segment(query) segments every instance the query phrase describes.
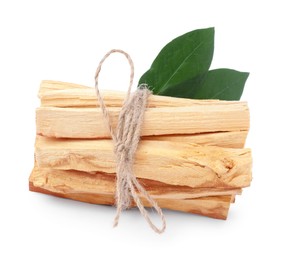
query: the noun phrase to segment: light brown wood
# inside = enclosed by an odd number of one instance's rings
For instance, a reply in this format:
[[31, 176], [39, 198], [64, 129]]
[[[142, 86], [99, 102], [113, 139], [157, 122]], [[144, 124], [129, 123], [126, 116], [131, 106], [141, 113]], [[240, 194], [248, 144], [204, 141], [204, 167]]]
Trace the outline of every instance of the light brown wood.
[[[158, 122], [151, 122], [151, 130], [147, 124], [146, 128], [147, 134], [143, 139], [152, 140], [162, 140], [195, 143], [203, 145], [214, 145], [223, 147], [238, 148], [243, 148], [244, 146], [248, 131], [248, 122], [242, 123], [242, 126], [237, 128], [239, 130], [222, 131], [223, 128], [216, 128], [216, 125], [221, 124], [220, 120], [225, 121], [218, 116], [217, 121], [213, 119], [214, 125], [209, 125], [209, 129], [205, 130], [200, 128], [195, 129], [196, 125], [200, 124], [206, 126], [205, 121], [199, 122], [197, 117], [190, 121], [184, 119], [178, 123], [176, 119], [178, 115], [169, 112], [170, 120], [166, 119], [165, 122], [161, 122], [162, 114], [157, 114]], [[38, 130], [38, 134], [54, 137], [83, 138], [110, 138], [109, 133], [105, 131], [106, 127], [102, 121], [101, 111], [96, 112], [94, 125], [88, 125], [83, 132], [79, 124], [86, 124], [82, 118], [81, 111], [77, 110], [72, 112], [77, 114], [77, 119], [73, 117], [72, 122], [67, 122], [72, 115], [65, 117], [65, 115], [58, 117], [57, 113], [63, 113], [63, 110], [44, 111], [40, 110], [37, 114]], [[95, 93], [94, 88], [76, 84], [54, 81], [42, 81], [39, 92], [39, 97], [41, 98], [42, 106], [69, 107], [97, 107], [98, 105]], [[219, 105], [226, 106], [239, 105], [241, 110], [247, 110], [243, 113], [247, 117], [245, 120], [249, 120], [248, 108], [246, 102], [209, 100], [195, 100], [152, 95], [149, 99], [148, 107], [180, 107], [195, 106], [205, 110], [205, 106]], [[107, 106], [112, 107], [121, 107], [126, 93], [118, 91], [102, 91]], [[93, 127], [95, 134], [88, 131]], [[155, 130], [155, 136], [150, 131]], [[47, 112], [50, 117], [45, 117]], [[116, 122], [116, 114], [113, 121]], [[164, 111], [164, 119], [166, 115]], [[190, 113], [187, 117], [191, 117]]]
[[[251, 178], [251, 163], [252, 165], [251, 153], [249, 149], [235, 149], [210, 146], [202, 146], [185, 143], [161, 141], [150, 141], [144, 140], [140, 142], [136, 155], [134, 166], [134, 172], [137, 177], [154, 180], [173, 185], [184, 185], [192, 187], [214, 187], [237, 188], [245, 187], [250, 185]], [[55, 139], [38, 136], [36, 140], [35, 151], [36, 159], [40, 167], [44, 167], [67, 170], [70, 169], [89, 172], [98, 171], [109, 173], [115, 173], [115, 160], [113, 152], [113, 144], [111, 140], [83, 140]]]
[[[142, 127], [142, 136], [182, 134], [190, 134], [216, 132], [229, 131], [247, 131], [249, 127], [249, 116], [247, 107], [240, 104], [227, 106], [217, 105], [206, 105], [204, 106], [196, 105], [189, 107], [161, 108], [150, 108], [146, 110]], [[100, 108], [65, 108], [41, 107], [36, 110], [36, 119], [37, 133], [48, 137], [75, 138], [108, 138], [110, 134], [106, 125]], [[120, 108], [109, 108], [112, 123], [115, 128]]]
[[[249, 129], [249, 110], [246, 102], [210, 100], [196, 100], [150, 95], [142, 129], [142, 136], [136, 156], [134, 166], [134, 174], [147, 191], [158, 203], [160, 207], [175, 210], [183, 211], [221, 219], [226, 219], [230, 203], [234, 202], [235, 196], [241, 193], [241, 188], [249, 186], [252, 178], [251, 170], [252, 164], [251, 153], [250, 149], [242, 149]], [[37, 135], [35, 147], [35, 166], [29, 180], [30, 190], [85, 202], [110, 205], [114, 205], [115, 183], [115, 160], [113, 152], [113, 145], [96, 98], [94, 88], [69, 83], [53, 81], [42, 81], [38, 96], [41, 100], [41, 107], [36, 110]], [[102, 91], [105, 103], [110, 111], [113, 127], [117, 125], [117, 118], [126, 93], [117, 91]], [[145, 206], [150, 206], [146, 200], [142, 199]]]
[[[92, 175], [87, 173], [72, 171], [63, 171], [39, 168], [36, 166], [33, 170], [29, 180], [30, 185], [30, 190], [76, 200], [97, 204], [101, 204], [114, 205], [115, 183], [115, 179], [108, 175], [100, 173]], [[160, 207], [175, 210], [193, 213], [220, 219], [226, 219], [229, 207], [232, 199], [232, 195], [224, 196], [212, 196], [196, 198], [186, 199], [171, 198], [167, 196], [158, 196], [158, 192], [164, 191], [168, 193], [167, 189], [164, 190], [156, 185], [147, 185], [147, 189], [158, 203]], [[143, 198], [142, 200], [145, 206], [150, 206]]]
[[[111, 174], [100, 172], [95, 172], [92, 174], [85, 172], [73, 170], [60, 170], [48, 168], [39, 168], [35, 162], [34, 182], [37, 182], [41, 186], [48, 184], [51, 186], [62, 187], [63, 192], [65, 188], [64, 189], [63, 183], [67, 182], [67, 177], [74, 176], [79, 180], [75, 183], [71, 183], [72, 186], [69, 186], [69, 191], [75, 190], [78, 192], [85, 192], [87, 191], [92, 192], [96, 184], [96, 191], [102, 193], [108, 192], [109, 193], [114, 193], [115, 185], [114, 185], [116, 178], [115, 174]], [[212, 188], [193, 188], [186, 186], [179, 186], [171, 185], [156, 181], [140, 178], [136, 178], [139, 182], [153, 198], [189, 199], [212, 196], [224, 196], [229, 195], [233, 196], [241, 194], [242, 190], [240, 189]], [[55, 183], [48, 179], [43, 178], [44, 174], [46, 176], [52, 175], [56, 177], [57, 182]], [[109, 185], [99, 185], [98, 180], [108, 184]]]
[[[38, 95], [41, 100], [41, 106], [58, 107], [98, 107], [99, 105], [95, 93], [95, 89], [92, 87], [88, 87], [76, 84], [54, 81], [49, 81], [45, 80], [47, 81], [42, 81]], [[247, 102], [235, 101], [204, 100], [199, 100], [180, 98], [169, 97], [165, 96], [151, 95], [148, 100], [148, 107], [156, 108], [165, 107], [184, 107], [189, 106], [198, 105], [202, 106], [215, 104], [216, 105], [238, 105], [247, 106]], [[126, 96], [126, 92], [118, 91], [102, 90], [101, 92], [107, 107], [121, 107]]]
[[175, 142], [194, 143], [196, 144], [210, 146], [216, 146], [230, 148], [242, 148], [244, 147], [248, 131], [234, 131], [232, 132], [225, 132], [205, 133], [195, 134], [183, 135], [185, 134], [177, 135], [173, 135], [145, 136], [140, 139], [144, 140], [168, 141]]
[[51, 80], [43, 80], [40, 85], [40, 87], [38, 93], [38, 97], [40, 98], [47, 93], [51, 91], [63, 90], [80, 89], [84, 90], [84, 89], [88, 88], [88, 87], [77, 84]]

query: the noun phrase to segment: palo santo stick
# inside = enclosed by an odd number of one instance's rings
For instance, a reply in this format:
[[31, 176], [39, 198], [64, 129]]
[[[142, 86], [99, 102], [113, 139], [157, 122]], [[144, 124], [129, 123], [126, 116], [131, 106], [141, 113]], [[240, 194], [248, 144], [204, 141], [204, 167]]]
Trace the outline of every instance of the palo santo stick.
[[[68, 186], [69, 192], [75, 190], [78, 192], [94, 192], [94, 185], [96, 185], [96, 191], [102, 193], [114, 193], [116, 177], [115, 174], [111, 174], [99, 172], [96, 172], [92, 174], [86, 172], [71, 170], [60, 170], [48, 168], [39, 168], [35, 162], [35, 170], [34, 176], [38, 176], [34, 181], [38, 180], [41, 184], [41, 186], [45, 185], [61, 187], [62, 191], [66, 191], [67, 186], [63, 186], [64, 183], [68, 181], [65, 179], [74, 176], [79, 180], [75, 183], [71, 183], [72, 186]], [[153, 198], [189, 199], [213, 196], [225, 196], [232, 195], [230, 196], [241, 195], [242, 189], [209, 188], [193, 188], [186, 186], [181, 186], [169, 185], [161, 182], [145, 179], [136, 178], [139, 182]], [[56, 176], [57, 182], [53, 183], [50, 179], [45, 179], [44, 183], [42, 177], [41, 177], [43, 174]], [[98, 185], [100, 184], [99, 180], [107, 184], [105, 185]], [[59, 181], [61, 183], [59, 186]]]
[[[42, 81], [39, 92], [39, 97], [41, 98], [42, 106], [69, 107], [97, 107], [98, 103], [95, 94], [94, 88], [84, 86], [75, 84], [55, 81]], [[144, 137], [144, 139], [151, 140], [161, 140], [181, 142], [191, 142], [204, 145], [210, 145], [233, 148], [243, 148], [244, 146], [248, 131], [219, 132], [211, 133], [189, 134], [171, 134], [159, 136], [150, 136]], [[195, 105], [199, 103], [200, 105], [214, 103], [224, 105], [224, 103], [231, 104], [231, 103], [236, 104], [241, 102], [220, 101], [219, 103], [215, 100], [195, 100], [179, 98], [173, 98], [161, 96], [150, 96], [148, 107], [169, 107], [188, 106]], [[121, 107], [126, 94], [127, 93], [116, 91], [102, 91], [107, 106], [114, 107]]]
[[[144, 140], [140, 142], [136, 155], [133, 169], [136, 177], [159, 181], [173, 185], [181, 185], [193, 187], [214, 187], [237, 188], [245, 187], [250, 185], [251, 177], [251, 163], [252, 165], [251, 153], [249, 149], [235, 149], [210, 146], [201, 146], [185, 143], [161, 141], [146, 141]], [[113, 152], [113, 142], [109, 140], [63, 140], [48, 138], [37, 136], [36, 140], [35, 151], [36, 159], [40, 167], [44, 167], [67, 170], [71, 169], [88, 172], [97, 171], [111, 173], [115, 173], [115, 160]]]
[[77, 84], [71, 83], [67, 83], [59, 81], [49, 80], [42, 80], [38, 94], [38, 95], [41, 99], [41, 96], [46, 94], [47, 92], [52, 91], [62, 90], [77, 89], [84, 89], [88, 88], [88, 87]]
[[[60, 107], [97, 107], [99, 106], [95, 92], [94, 88], [75, 84], [55, 81], [42, 81], [38, 95], [41, 100], [41, 106]], [[148, 99], [148, 107], [181, 107], [197, 105], [201, 106], [214, 104], [217, 105], [231, 105], [240, 104], [243, 106], [247, 107], [247, 102], [231, 101], [207, 100], [199, 100], [180, 98], [169, 97], [163, 96], [151, 95]], [[123, 101], [126, 96], [126, 93], [121, 91], [115, 91], [103, 90], [102, 93], [106, 106], [111, 107], [122, 107]]]
[[[97, 204], [101, 204], [114, 205], [115, 185], [115, 179], [107, 177], [105, 174], [96, 174], [92, 175], [87, 173], [72, 171], [60, 171], [35, 167], [30, 177], [29, 182], [30, 190], [43, 193], [50, 194], [61, 197], [68, 198], [85, 202]], [[232, 196], [228, 195], [229, 196], [216, 196], [204, 197], [193, 199], [176, 199], [160, 197], [155, 198], [160, 207], [175, 210], [193, 213], [220, 219], [226, 219]], [[142, 199], [145, 206], [150, 206], [146, 200]], [[152, 192], [158, 192], [155, 187]], [[152, 191], [152, 187], [149, 187], [149, 192]]]
[[199, 134], [181, 135], [172, 135], [152, 136], [148, 136], [142, 137], [142, 140], [150, 140], [165, 141], [178, 142], [193, 143], [201, 145], [216, 146], [230, 148], [243, 148], [245, 144], [246, 136], [247, 138], [248, 131], [235, 131], [231, 132], [226, 132], [204, 133]]
[[[249, 128], [249, 115], [247, 107], [241, 103], [224, 105], [195, 105], [188, 107], [162, 108], [147, 108], [145, 114], [141, 132], [143, 136], [182, 134], [190, 134], [229, 131], [247, 131]], [[37, 134], [50, 137], [73, 138], [108, 138], [110, 134], [106, 125], [100, 108], [63, 108], [41, 107], [36, 110], [36, 118]], [[109, 108], [110, 118], [114, 128], [116, 125], [120, 108]]]

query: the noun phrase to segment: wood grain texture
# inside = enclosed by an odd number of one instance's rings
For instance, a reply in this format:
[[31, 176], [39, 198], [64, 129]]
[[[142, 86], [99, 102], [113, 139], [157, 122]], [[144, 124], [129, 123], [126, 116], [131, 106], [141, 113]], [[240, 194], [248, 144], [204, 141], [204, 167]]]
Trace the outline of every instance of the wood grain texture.
[[[97, 99], [94, 88], [71, 83], [68, 83], [56, 81], [50, 81], [46, 80], [41, 82], [39, 91], [38, 96], [41, 100], [41, 106], [58, 107], [84, 107], [99, 107]], [[151, 95], [148, 100], [148, 107], [154, 108], [167, 107], [183, 107], [197, 105], [203, 106], [206, 105], [237, 105], [247, 106], [247, 102], [235, 101], [204, 100], [188, 99], [154, 95]], [[123, 101], [126, 96], [126, 92], [118, 91], [102, 90], [101, 92], [107, 107], [122, 107]]]
[[[96, 185], [96, 191], [102, 193], [106, 192], [111, 193], [115, 193], [115, 185], [116, 177], [115, 175], [101, 172], [95, 172], [92, 174], [85, 172], [73, 170], [60, 170], [48, 168], [39, 168], [35, 162], [34, 171], [34, 182], [37, 182], [40, 187], [47, 184], [52, 187], [61, 187], [62, 191], [68, 189], [69, 193], [75, 190], [78, 192], [93, 192]], [[241, 195], [242, 189], [209, 188], [193, 188], [186, 186], [179, 186], [171, 185], [156, 181], [140, 178], [136, 178], [139, 182], [153, 198], [189, 199], [213, 196], [221, 196], [232, 195], [230, 196]], [[76, 182], [69, 182], [69, 186], [65, 187], [65, 182], [71, 177], [75, 178]], [[50, 180], [42, 177], [44, 176], [49, 176], [53, 175]], [[56, 183], [53, 182], [53, 177], [56, 177]], [[103, 183], [107, 185], [100, 185]]]
[[[248, 131], [249, 127], [249, 117], [247, 107], [243, 107], [240, 103], [236, 105], [226, 106], [217, 105], [205, 106], [178, 107], [172, 108], [148, 108], [145, 113], [141, 133], [142, 136], [166, 135], [179, 134], [190, 134], [215, 132], [238, 131]], [[36, 110], [36, 122], [37, 134], [50, 137], [65, 138], [108, 138], [110, 134], [106, 125], [100, 108], [65, 108], [41, 107]], [[120, 108], [109, 108], [109, 112], [111, 117], [111, 121], [114, 128], [116, 127]]]
[[[173, 185], [180, 185], [194, 187], [209, 187], [240, 188], [245, 187], [250, 185], [251, 177], [251, 166], [252, 164], [251, 153], [249, 149], [235, 149], [210, 146], [202, 146], [186, 143], [162, 141], [150, 141], [144, 140], [140, 142], [135, 158], [134, 171], [136, 177], [154, 180]], [[43, 167], [67, 170], [71, 169], [88, 172], [92, 172], [97, 171], [109, 173], [115, 173], [115, 160], [113, 152], [113, 144], [111, 140], [80, 140], [48, 138], [37, 136], [35, 147], [35, 155], [39, 167]]]
[[193, 143], [195, 144], [209, 146], [216, 146], [228, 148], [242, 148], [245, 146], [245, 142], [247, 137], [248, 131], [233, 131], [231, 132], [224, 132], [204, 133], [194, 134], [168, 135], [148, 136], [144, 136], [140, 139], [143, 140], [166, 141], [175, 142]]
[[[218, 113], [218, 118], [214, 119], [215, 125], [210, 125], [208, 130], [204, 133], [204, 129], [199, 128], [195, 129], [199, 124], [206, 126], [205, 122], [199, 122], [197, 118], [187, 121], [183, 118], [179, 125], [176, 119], [181, 113], [187, 114], [180, 109], [179, 114], [166, 112], [171, 117], [171, 121], [167, 119], [162, 123], [162, 116], [166, 117], [165, 110], [157, 111], [157, 118], [160, 117], [154, 134], [152, 133], [153, 125], [150, 130], [148, 124], [145, 128], [146, 136], [144, 138], [150, 140], [164, 140], [180, 142], [188, 142], [206, 145], [214, 145], [223, 147], [238, 148], [243, 148], [247, 136], [249, 124], [249, 114], [246, 102], [209, 100], [197, 100], [150, 95], [148, 105], [149, 108], [158, 108], [187, 107], [194, 106], [203, 110], [215, 106], [222, 106], [222, 109], [234, 106], [238, 106], [238, 110], [242, 110], [245, 117], [241, 127], [237, 127], [238, 130], [231, 130], [221, 127], [217, 128], [221, 119]], [[69, 115], [68, 111], [63, 110], [43, 111], [40, 109], [37, 114], [38, 130], [38, 134], [54, 137], [83, 138], [110, 138], [105, 126], [102, 121], [101, 112], [97, 110], [94, 120], [94, 126], [89, 119], [85, 119], [89, 122], [85, 130], [81, 129], [86, 123], [80, 110], [72, 110], [72, 113], [77, 113], [77, 118], [73, 117], [74, 120], [68, 120], [73, 115], [64, 116], [65, 112]], [[41, 83], [39, 94], [42, 106], [52, 107], [73, 108], [85, 108], [98, 107], [98, 104], [94, 88], [70, 83], [46, 80]], [[114, 127], [117, 121], [116, 116], [126, 94], [125, 92], [115, 91], [102, 91], [106, 105], [115, 108], [114, 123]], [[95, 133], [90, 133], [90, 127], [96, 127]], [[188, 115], [184, 115], [190, 119], [192, 112]], [[56, 116], [59, 112], [62, 116]], [[176, 129], [180, 130], [176, 134]], [[49, 114], [48, 118], [45, 114]], [[166, 125], [162, 128], [162, 124]], [[203, 115], [208, 113], [206, 111]], [[150, 124], [157, 124], [155, 122]]]
[[[34, 191], [57, 196], [95, 204], [99, 204], [114, 205], [115, 185], [115, 178], [110, 175], [99, 173], [91, 175], [92, 174], [75, 171], [65, 171], [39, 168], [35, 166], [29, 179], [29, 186], [31, 191]], [[207, 196], [195, 198], [185, 198], [183, 199], [170, 196], [170, 186], [167, 185], [168, 188], [162, 184], [164, 189], [158, 185], [150, 185], [147, 180], [146, 188], [158, 203], [160, 207], [169, 209], [198, 214], [214, 218], [222, 219], [226, 219], [232, 198], [235, 194], [231, 195], [211, 196]], [[147, 201], [143, 200], [144, 205], [148, 207], [150, 206]], [[161, 191], [165, 191], [165, 196], [160, 196]], [[171, 191], [175, 191], [173, 187]]]
[[[249, 110], [246, 102], [236, 101], [202, 100], [196, 100], [150, 95], [142, 129], [142, 138], [135, 158], [134, 173], [138, 180], [162, 208], [183, 211], [220, 219], [226, 219], [230, 204], [234, 202], [235, 196], [241, 193], [241, 188], [249, 186], [252, 178], [251, 170], [252, 162], [250, 149], [243, 149], [249, 128]], [[69, 83], [54, 81], [42, 81], [38, 95], [41, 100], [41, 107], [36, 110], [36, 118], [37, 134], [35, 148], [35, 165], [29, 180], [29, 190], [85, 202], [97, 204], [114, 205], [115, 183], [115, 160], [113, 152], [113, 145], [96, 98], [94, 88]], [[112, 124], [116, 127], [118, 115], [125, 97], [126, 93], [117, 91], [102, 91], [105, 102], [110, 112]], [[144, 206], [150, 207], [149, 203], [143, 199]]]

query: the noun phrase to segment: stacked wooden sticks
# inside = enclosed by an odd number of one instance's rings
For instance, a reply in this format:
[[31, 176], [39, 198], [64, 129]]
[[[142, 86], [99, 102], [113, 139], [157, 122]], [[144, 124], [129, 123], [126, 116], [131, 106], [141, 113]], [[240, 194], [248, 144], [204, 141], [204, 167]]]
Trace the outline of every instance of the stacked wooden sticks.
[[[235, 195], [241, 194], [242, 188], [249, 186], [251, 181], [251, 170], [252, 162], [250, 149], [243, 148], [249, 128], [249, 111], [246, 102], [209, 100], [194, 100], [151, 95], [149, 99], [142, 129], [142, 138], [137, 151], [134, 167], [134, 173], [140, 182], [161, 207], [176, 210], [194, 213], [221, 219], [226, 219], [230, 204], [234, 201]], [[52, 81], [43, 81], [40, 87], [39, 96], [42, 105], [36, 110], [36, 118], [37, 134], [35, 146], [35, 165], [29, 180], [30, 190], [91, 203], [114, 205], [115, 185], [115, 160], [113, 152], [113, 144], [106, 126], [93, 88], [67, 83]], [[115, 128], [125, 93], [116, 91], [103, 91], [104, 99], [111, 115], [112, 123]], [[147, 201], [143, 199], [144, 205], [149, 206]]]

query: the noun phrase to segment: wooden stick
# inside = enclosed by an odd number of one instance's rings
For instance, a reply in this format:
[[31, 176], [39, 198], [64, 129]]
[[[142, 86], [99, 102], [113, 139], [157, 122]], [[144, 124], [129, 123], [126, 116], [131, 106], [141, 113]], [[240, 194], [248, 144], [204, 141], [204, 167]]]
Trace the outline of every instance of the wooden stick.
[[43, 80], [40, 85], [38, 96], [40, 98], [48, 92], [51, 91], [63, 90], [76, 89], [84, 89], [88, 88], [88, 87], [77, 84], [51, 80]]
[[[39, 92], [39, 97], [41, 98], [42, 106], [69, 107], [97, 107], [98, 105], [96, 96], [93, 88], [75, 84], [55, 81], [42, 81]], [[248, 131], [242, 131], [222, 132], [191, 134], [170, 134], [159, 136], [147, 136], [143, 139], [152, 140], [163, 140], [181, 142], [190, 142], [205, 145], [212, 145], [233, 148], [243, 148], [244, 146]], [[210, 100], [195, 100], [179, 98], [173, 98], [161, 96], [151, 96], [149, 99], [149, 107], [180, 107], [198, 105], [199, 103], [200, 106], [214, 104], [226, 105], [235, 104], [241, 104], [241, 102], [237, 102]], [[121, 107], [126, 93], [117, 91], [103, 91], [104, 98], [107, 106], [114, 107]], [[50, 136], [53, 136], [51, 128], [50, 129], [49, 134], [45, 133]], [[106, 136], [102, 138], [107, 138], [110, 136]], [[245, 102], [244, 105], [248, 106]]]
[[[39, 168], [35, 166], [29, 180], [30, 190], [76, 200], [90, 203], [99, 204], [114, 205], [115, 185], [115, 179], [105, 174], [100, 173], [92, 175], [87, 173], [72, 171], [63, 171]], [[232, 196], [228, 195], [229, 196], [213, 196], [188, 199], [182, 199], [158, 196], [155, 198], [160, 207], [170, 209], [193, 213], [220, 219], [226, 219]], [[148, 190], [156, 194], [158, 192], [158, 187], [152, 185], [147, 187]], [[150, 206], [147, 202], [143, 199], [144, 206]], [[159, 192], [163, 190], [159, 188]]]
[[[34, 182], [37, 182], [39, 185], [44, 186], [48, 183], [48, 179], [43, 178], [43, 175], [47, 176], [54, 175], [51, 177], [56, 177], [57, 183], [49, 182], [49, 185], [53, 186], [62, 187], [62, 189], [66, 189], [67, 187], [62, 186], [65, 182], [69, 182], [68, 178], [75, 176], [77, 181], [68, 186], [69, 192], [73, 190], [80, 192], [93, 191], [93, 185], [96, 185], [96, 191], [102, 193], [114, 193], [116, 178], [114, 174], [103, 173], [101, 172], [96, 172], [92, 174], [86, 172], [71, 170], [60, 170], [48, 168], [39, 168], [35, 161], [34, 178]], [[214, 196], [225, 196], [232, 195], [230, 196], [241, 195], [242, 189], [209, 188], [193, 188], [186, 186], [181, 186], [169, 185], [161, 182], [140, 178], [136, 178], [139, 182], [153, 198], [187, 199]], [[105, 185], [99, 185], [98, 180], [99, 180], [107, 184]]]
[[[42, 81], [38, 95], [41, 100], [41, 106], [60, 107], [97, 107], [99, 106], [95, 92], [94, 88], [75, 84], [55, 81]], [[151, 95], [148, 100], [148, 107], [158, 107], [156, 108], [165, 107], [183, 107], [197, 105], [203, 106], [206, 105], [213, 105], [211, 104], [227, 106], [228, 105], [241, 105], [246, 108], [248, 103], [239, 101], [230, 101], [208, 100], [196, 100], [192, 99], [178, 98], [163, 96]], [[103, 90], [102, 93], [106, 106], [111, 107], [121, 107], [124, 99], [127, 93], [120, 91], [115, 91]]]
[[[249, 149], [238, 149], [224, 148], [209, 146], [200, 146], [192, 144], [162, 141], [148, 141], [142, 140], [137, 151], [134, 166], [134, 172], [136, 177], [159, 181], [173, 185], [181, 185], [193, 187], [212, 187], [239, 188], [249, 186], [251, 179], [251, 153]], [[61, 140], [37, 136], [35, 150], [36, 159], [40, 167], [44, 167], [67, 170], [71, 169], [88, 172], [99, 171], [109, 173], [115, 173], [115, 160], [113, 152], [113, 144], [111, 140]]]
[[248, 131], [234, 131], [232, 132], [225, 132], [205, 133], [184, 135], [172, 135], [150, 136], [146, 136], [142, 137], [142, 140], [149, 140], [166, 141], [175, 142], [194, 143], [200, 145], [216, 146], [228, 148], [242, 148], [244, 147]]
[[[146, 110], [144, 117], [144, 122], [142, 128], [142, 136], [162, 135], [183, 134], [189, 134], [232, 131], [247, 131], [249, 128], [249, 116], [247, 108], [241, 104], [229, 105], [224, 106], [220, 105], [194, 105], [190, 107], [160, 108], [150, 108]], [[108, 138], [110, 134], [106, 125], [100, 108], [63, 108], [41, 107], [36, 110], [36, 118], [37, 134], [50, 137], [73, 138]], [[120, 108], [109, 108], [112, 123], [114, 128], [116, 125]]]

